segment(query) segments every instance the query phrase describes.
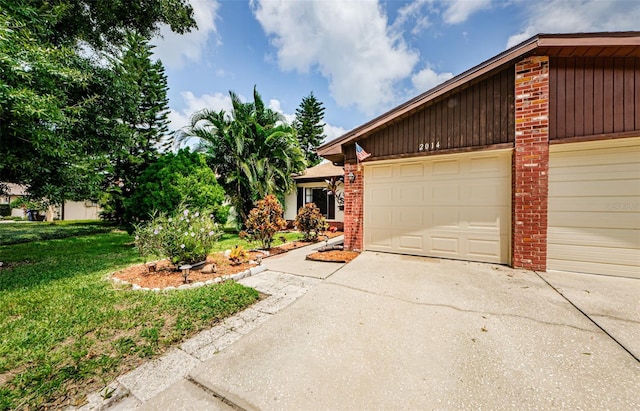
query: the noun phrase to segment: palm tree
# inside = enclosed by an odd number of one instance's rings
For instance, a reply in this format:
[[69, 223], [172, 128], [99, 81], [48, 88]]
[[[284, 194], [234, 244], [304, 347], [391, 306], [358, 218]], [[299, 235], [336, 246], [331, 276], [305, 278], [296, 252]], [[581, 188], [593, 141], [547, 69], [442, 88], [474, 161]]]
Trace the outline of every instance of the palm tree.
[[286, 123], [283, 116], [266, 107], [254, 86], [254, 102], [243, 103], [237, 95], [230, 90], [233, 112], [205, 110], [195, 113], [190, 120], [190, 125], [183, 129], [180, 138], [196, 137], [200, 139], [199, 149], [207, 154], [209, 164], [219, 177], [219, 181], [243, 223], [256, 201], [269, 194], [276, 195], [281, 201], [294, 187], [291, 175], [301, 171], [306, 167], [305, 156], [299, 145], [294, 129]]

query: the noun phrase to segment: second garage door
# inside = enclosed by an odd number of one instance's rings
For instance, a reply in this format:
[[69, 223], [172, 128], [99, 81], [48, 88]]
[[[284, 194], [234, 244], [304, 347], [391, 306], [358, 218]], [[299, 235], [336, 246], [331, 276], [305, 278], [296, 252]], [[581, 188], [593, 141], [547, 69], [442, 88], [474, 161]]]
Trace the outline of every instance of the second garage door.
[[511, 177], [511, 150], [469, 154], [441, 155], [427, 159], [365, 164], [364, 215], [364, 248], [369, 250], [497, 263], [508, 263], [510, 259]]
[[611, 140], [553, 145], [550, 151], [549, 185], [548, 269], [640, 278], [640, 137]]

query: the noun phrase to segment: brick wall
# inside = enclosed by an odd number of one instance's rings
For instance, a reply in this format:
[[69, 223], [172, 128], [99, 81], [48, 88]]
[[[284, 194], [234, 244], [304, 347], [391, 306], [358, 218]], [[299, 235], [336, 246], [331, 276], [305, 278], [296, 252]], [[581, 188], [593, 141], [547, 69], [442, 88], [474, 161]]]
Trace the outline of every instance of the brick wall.
[[[345, 200], [344, 209], [344, 227], [345, 249], [359, 251], [363, 249], [363, 198], [364, 178], [363, 167], [356, 164], [345, 164], [344, 187]], [[353, 183], [350, 182], [349, 173], [353, 173], [356, 177]]]
[[513, 182], [512, 267], [541, 271], [546, 271], [547, 244], [548, 167], [549, 163], [549, 60], [547, 56], [527, 58], [516, 64], [515, 95], [515, 146], [513, 162]]

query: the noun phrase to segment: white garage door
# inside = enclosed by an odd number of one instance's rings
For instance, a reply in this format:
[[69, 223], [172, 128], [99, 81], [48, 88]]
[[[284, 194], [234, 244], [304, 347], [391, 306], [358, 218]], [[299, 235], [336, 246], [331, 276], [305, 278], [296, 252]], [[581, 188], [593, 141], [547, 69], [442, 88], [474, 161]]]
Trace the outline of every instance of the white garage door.
[[511, 183], [511, 150], [469, 154], [442, 155], [425, 160], [407, 160], [384, 163], [365, 164], [364, 229], [365, 249], [369, 250], [499, 263], [509, 263]]
[[547, 269], [623, 276], [640, 278], [640, 137], [593, 142], [553, 145], [550, 149], [548, 249]]

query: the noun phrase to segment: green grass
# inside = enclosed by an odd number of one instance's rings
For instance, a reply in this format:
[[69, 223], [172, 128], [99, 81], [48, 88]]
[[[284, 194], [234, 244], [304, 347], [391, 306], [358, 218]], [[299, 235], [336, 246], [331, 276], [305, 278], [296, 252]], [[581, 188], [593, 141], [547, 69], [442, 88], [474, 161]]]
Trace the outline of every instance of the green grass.
[[107, 279], [109, 273], [141, 261], [131, 244], [132, 238], [122, 231], [95, 235], [1, 246], [0, 253], [5, 266], [0, 269], [0, 410], [58, 408], [82, 401], [85, 395], [102, 388], [120, 374], [141, 364], [143, 360], [159, 355], [169, 347], [256, 301], [258, 292], [233, 282], [194, 289], [160, 293], [133, 291], [115, 285]]
[[30, 222], [8, 223], [0, 223], [0, 245], [5, 245], [52, 239], [56, 239], [100, 233], [105, 233], [110, 231], [114, 228], [101, 221], [56, 221], [54, 222]]
[[[238, 234], [225, 232], [221, 237], [212, 251], [222, 251], [233, 248], [236, 245], [241, 245], [246, 249], [250, 249], [258, 247], [258, 243], [240, 239]], [[280, 237], [284, 237], [287, 242], [298, 241], [302, 239], [302, 234], [295, 232], [280, 232], [275, 235], [272, 246], [277, 246], [282, 244]]]

